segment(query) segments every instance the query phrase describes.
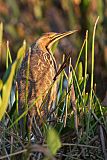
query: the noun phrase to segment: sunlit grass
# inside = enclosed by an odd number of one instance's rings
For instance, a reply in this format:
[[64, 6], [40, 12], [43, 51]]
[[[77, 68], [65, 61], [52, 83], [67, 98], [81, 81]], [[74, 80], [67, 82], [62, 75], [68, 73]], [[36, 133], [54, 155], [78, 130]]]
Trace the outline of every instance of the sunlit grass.
[[[93, 81], [94, 77], [94, 47], [96, 27], [98, 20], [97, 18], [94, 28], [92, 42], [92, 59], [91, 72], [90, 91], [86, 91], [88, 80], [89, 75], [88, 74], [88, 31], [86, 31], [86, 35], [82, 46], [79, 53], [75, 66], [73, 66], [70, 58], [68, 68], [68, 74], [63, 70], [56, 78], [56, 79], [50, 87], [50, 90], [56, 82], [58, 86], [58, 91], [56, 100], [55, 104], [54, 113], [55, 123], [53, 120], [52, 127], [54, 128], [50, 128], [50, 124], [48, 121], [53, 119], [48, 119], [47, 122], [44, 121], [43, 126], [39, 127], [34, 119], [34, 123], [37, 133], [33, 133], [33, 138], [29, 139], [29, 134], [25, 133], [25, 137], [20, 137], [20, 132], [19, 121], [27, 115], [29, 111], [40, 98], [42, 95], [35, 99], [35, 101], [28, 107], [27, 99], [28, 97], [27, 93], [28, 89], [28, 83], [30, 60], [30, 49], [29, 51], [29, 55], [27, 73], [26, 78], [25, 110], [20, 116], [18, 110], [18, 87], [16, 82], [15, 101], [12, 107], [8, 105], [7, 97], [9, 100], [10, 94], [10, 90], [12, 87], [13, 80], [15, 79], [15, 75], [21, 63], [26, 51], [26, 45], [25, 40], [22, 46], [19, 50], [15, 62], [12, 62], [9, 46], [7, 43], [6, 74], [5, 81], [0, 82], [1, 87], [0, 88], [0, 115], [1, 123], [0, 130], [2, 134], [1, 137], [1, 145], [4, 149], [0, 148], [1, 156], [0, 154], [0, 159], [12, 157], [14, 159], [19, 155], [26, 159], [32, 154], [39, 152], [42, 152], [48, 159], [52, 159], [56, 155], [57, 158], [60, 159], [61, 153], [65, 159], [69, 158], [74, 159], [80, 159], [82, 154], [85, 158], [89, 158], [94, 155], [96, 159], [100, 158], [103, 159], [104, 150], [105, 144], [103, 138], [104, 132], [106, 133], [107, 129], [106, 114], [106, 109], [102, 107], [99, 100], [96, 95], [94, 91], [94, 85]], [[81, 56], [83, 56], [83, 50], [85, 50], [85, 62], [84, 69], [82, 63], [80, 60]], [[11, 88], [4, 90], [3, 89], [6, 85]], [[57, 150], [62, 146], [61, 150], [57, 154]], [[12, 70], [9, 70], [9, 66], [15, 71], [11, 73]], [[65, 59], [63, 55], [62, 65]], [[41, 144], [41, 138], [44, 143]], [[103, 149], [100, 147], [103, 143]], [[49, 133], [54, 136], [52, 138]], [[40, 136], [38, 141], [37, 136]], [[98, 135], [100, 135], [100, 141], [98, 136]], [[27, 128], [24, 125], [23, 128]], [[38, 145], [39, 142], [41, 145]], [[27, 132], [26, 130], [23, 131]], [[11, 79], [8, 78], [11, 77]], [[2, 102], [5, 101], [5, 103]]]

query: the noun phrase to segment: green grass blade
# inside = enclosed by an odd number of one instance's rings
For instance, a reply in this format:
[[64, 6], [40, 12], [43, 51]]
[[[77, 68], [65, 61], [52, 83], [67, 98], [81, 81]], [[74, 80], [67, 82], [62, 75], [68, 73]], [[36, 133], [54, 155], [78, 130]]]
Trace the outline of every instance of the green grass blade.
[[86, 40], [85, 38], [80, 51], [76, 62], [75, 69], [74, 68], [75, 72], [79, 63], [80, 58], [84, 48], [86, 41]]
[[4, 85], [3, 84], [2, 93], [2, 101], [0, 107], [0, 120], [1, 120], [6, 111], [8, 104], [8, 102], [9, 98], [12, 85], [12, 83], [15, 72], [17, 61], [15, 61], [11, 67], [9, 76], [6, 81]]
[[9, 47], [9, 41], [7, 41], [7, 45], [6, 58], [6, 69], [7, 69], [9, 65], [9, 60], [12, 65], [12, 59]]
[[20, 49], [19, 48], [17, 55], [17, 59], [19, 60], [19, 64], [18, 62], [17, 67], [16, 71], [17, 71], [21, 64], [26, 52], [26, 41], [24, 39], [23, 44]]
[[91, 64], [92, 62], [91, 67], [91, 84], [90, 97], [90, 108], [91, 110], [92, 100], [92, 96], [93, 88], [93, 84], [94, 70], [94, 50], [95, 40], [95, 36], [96, 28], [99, 18], [100, 17], [98, 17], [95, 23], [93, 32], [92, 45], [92, 60]]
[[0, 26], [0, 61], [2, 57], [2, 55], [1, 51], [2, 49], [2, 44], [3, 32], [3, 23], [1, 21]]
[[85, 69], [84, 82], [84, 86], [83, 93], [85, 93], [86, 86], [87, 74], [87, 61], [88, 63], [87, 59], [87, 55], [88, 43], [88, 31], [86, 31], [86, 38], [85, 51]]
[[81, 81], [83, 78], [83, 66], [81, 60], [80, 63], [78, 65], [78, 71], [77, 75], [78, 77], [78, 82], [82, 82]]
[[81, 101], [84, 107], [85, 107], [82, 95], [78, 82], [75, 72], [75, 70], [74, 70], [72, 65], [71, 65], [73, 77], [77, 87], [78, 93], [81, 99]]
[[3, 82], [0, 78], [0, 92], [2, 90], [3, 84]]
[[25, 110], [27, 106], [28, 109], [28, 88], [29, 90], [28, 85], [29, 74], [30, 70], [29, 72], [30, 68], [30, 58], [31, 52], [31, 48], [29, 48], [28, 57], [27, 65], [26, 76], [26, 84], [25, 97]]

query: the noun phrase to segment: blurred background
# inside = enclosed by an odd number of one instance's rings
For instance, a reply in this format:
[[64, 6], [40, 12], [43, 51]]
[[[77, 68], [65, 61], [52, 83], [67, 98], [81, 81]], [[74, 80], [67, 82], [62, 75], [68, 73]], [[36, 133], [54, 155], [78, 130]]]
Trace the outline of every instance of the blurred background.
[[[1, 79], [5, 70], [5, 65], [6, 45], [7, 39], [9, 42], [10, 49], [13, 59], [14, 59], [16, 55], [18, 50], [22, 44], [24, 39], [27, 41], [27, 45], [29, 46], [40, 36], [44, 33], [52, 31], [57, 32], [62, 32], [70, 30], [79, 29], [79, 32], [65, 39], [61, 40], [59, 47], [56, 51], [55, 56], [59, 64], [62, 60], [62, 53], [71, 54], [72, 60], [74, 66], [76, 61], [82, 45], [83, 41], [85, 37], [86, 30], [90, 31], [89, 32], [88, 43], [88, 73], [92, 72], [91, 71], [91, 50], [92, 34], [95, 21], [99, 15], [100, 19], [98, 25], [96, 34], [95, 47], [95, 68], [94, 81], [97, 85], [96, 90], [97, 96], [102, 100], [105, 96], [107, 88], [107, 0], [49, 0], [0, 0], [0, 21], [3, 22], [4, 28], [3, 34], [2, 54], [0, 58], [0, 77]], [[84, 67], [84, 53], [81, 59]]]

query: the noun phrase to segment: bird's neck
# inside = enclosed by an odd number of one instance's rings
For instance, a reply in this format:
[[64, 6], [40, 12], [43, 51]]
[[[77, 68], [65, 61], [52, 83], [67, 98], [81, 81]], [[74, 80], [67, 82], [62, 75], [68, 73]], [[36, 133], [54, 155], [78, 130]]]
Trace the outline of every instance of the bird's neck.
[[42, 44], [36, 44], [36, 46], [34, 48], [43, 52], [41, 53], [44, 54], [49, 53], [52, 59], [55, 70], [57, 73], [57, 66], [56, 61], [52, 52], [52, 51], [47, 48], [45, 44], [44, 46], [44, 43], [40, 43]]

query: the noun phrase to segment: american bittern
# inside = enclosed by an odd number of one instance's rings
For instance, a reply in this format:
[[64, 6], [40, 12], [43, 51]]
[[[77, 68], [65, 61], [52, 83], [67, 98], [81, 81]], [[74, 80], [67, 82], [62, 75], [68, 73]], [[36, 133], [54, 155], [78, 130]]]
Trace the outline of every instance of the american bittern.
[[[41, 97], [36, 102], [32, 109], [30, 109], [29, 114], [30, 117], [29, 128], [31, 131], [32, 124], [32, 120], [35, 115], [38, 114], [38, 110], [39, 110], [39, 114], [41, 114], [41, 117], [43, 113], [45, 113], [45, 117], [48, 113], [44, 112], [45, 110], [45, 108], [41, 108], [41, 105], [43, 101], [47, 94], [51, 84], [52, 84], [54, 78], [57, 71], [57, 68], [55, 59], [52, 52], [52, 46], [59, 40], [64, 37], [72, 34], [76, 32], [76, 30], [72, 31], [70, 31], [63, 33], [57, 33], [51, 32], [47, 33], [42, 36], [31, 46], [30, 63], [29, 69], [28, 86], [28, 105], [32, 104], [32, 103], [37, 97]], [[25, 100], [26, 80], [26, 75], [28, 60], [29, 54], [27, 53], [24, 58], [22, 62], [22, 64], [18, 72], [17, 77], [18, 88], [19, 96], [19, 110], [23, 108], [25, 104]], [[48, 98], [48, 105], [50, 108], [51, 103], [55, 101], [57, 90], [57, 89], [56, 85], [54, 85], [51, 90], [50, 94]]]

